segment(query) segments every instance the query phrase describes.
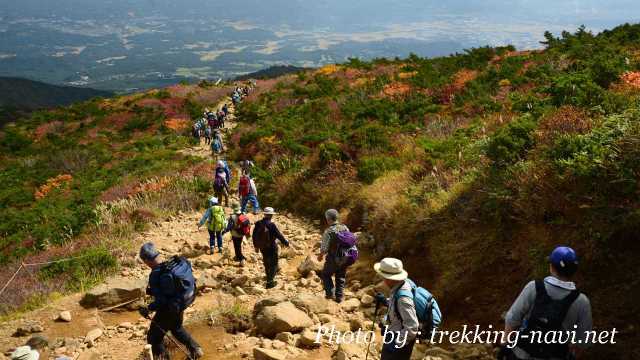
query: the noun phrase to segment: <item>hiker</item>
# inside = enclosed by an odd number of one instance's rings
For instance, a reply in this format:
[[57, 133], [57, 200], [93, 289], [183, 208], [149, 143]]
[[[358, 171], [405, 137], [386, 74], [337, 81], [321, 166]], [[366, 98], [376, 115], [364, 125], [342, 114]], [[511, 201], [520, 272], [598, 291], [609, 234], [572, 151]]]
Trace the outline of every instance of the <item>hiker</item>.
[[[590, 302], [586, 295], [580, 292], [572, 280], [578, 269], [578, 257], [574, 250], [569, 247], [561, 246], [554, 249], [549, 258], [549, 269], [550, 275], [543, 279], [529, 282], [524, 288], [507, 313], [505, 319], [505, 333], [520, 330], [520, 341], [511, 351], [503, 347], [499, 358], [507, 360], [524, 359], [563, 359], [578, 358], [587, 346], [588, 332], [592, 330], [592, 318]], [[577, 344], [549, 344], [527, 341], [521, 337], [534, 331], [540, 331], [544, 340], [546, 332], [555, 331], [575, 331], [575, 337]]]
[[204, 134], [205, 140], [205, 145], [210, 145], [211, 141], [212, 132], [211, 127], [207, 125], [206, 127], [205, 125], [205, 130]]
[[224, 144], [219, 130], [217, 128], [214, 132], [213, 138], [211, 143], [211, 147], [213, 155], [219, 154], [220, 153], [224, 151]]
[[[409, 360], [411, 356], [419, 329], [419, 321], [413, 296], [412, 296], [415, 286], [408, 278], [408, 274], [403, 268], [403, 264], [401, 260], [393, 258], [384, 258], [378, 263], [374, 264], [374, 269], [378, 275], [382, 277], [386, 286], [390, 288], [390, 296], [387, 300], [383, 294], [379, 293], [375, 296], [377, 304], [387, 306], [388, 310], [385, 317], [386, 323], [386, 332], [393, 332], [394, 339], [383, 345], [380, 360]], [[385, 330], [385, 325], [380, 325], [381, 329]]]
[[240, 162], [240, 166], [242, 170], [242, 174], [244, 174], [250, 176], [251, 169], [255, 166], [253, 162], [250, 160], [244, 160]]
[[250, 176], [245, 174], [240, 177], [238, 188], [238, 193], [241, 200], [241, 209], [243, 213], [246, 213], [247, 204], [251, 203], [253, 210], [255, 216], [260, 210], [260, 209], [257, 197], [257, 189], [254, 180]]
[[48, 347], [48, 340], [41, 336], [35, 335], [28, 340], [25, 345], [17, 348], [12, 352], [9, 358], [12, 360], [38, 360], [40, 357], [40, 351], [41, 351]]
[[182, 257], [175, 256], [167, 261], [163, 262], [153, 243], [148, 242], [141, 247], [139, 255], [141, 259], [151, 269], [147, 291], [147, 294], [153, 296], [153, 302], [146, 307], [139, 307], [139, 313], [145, 318], [149, 318], [150, 311], [155, 313], [147, 334], [147, 342], [151, 345], [154, 358], [163, 359], [167, 355], [163, 341], [166, 333], [170, 331], [173, 337], [187, 347], [191, 359], [199, 359], [205, 354], [200, 346], [183, 327], [183, 317], [185, 309], [192, 304], [196, 295], [196, 286], [190, 262]]
[[[342, 302], [344, 294], [344, 289], [346, 282], [346, 273], [347, 267], [338, 265], [336, 259], [338, 255], [338, 235], [343, 233], [353, 235], [349, 231], [348, 227], [339, 222], [339, 212], [334, 209], [330, 209], [325, 212], [325, 219], [329, 227], [324, 231], [321, 242], [320, 253], [317, 260], [321, 262], [326, 255], [326, 258], [322, 272], [320, 274], [325, 292], [325, 299], [333, 299], [338, 303]], [[335, 293], [334, 286], [333, 277], [335, 277]]]
[[225, 127], [225, 123], [226, 115], [221, 110], [217, 112], [217, 116], [218, 122], [220, 127], [223, 128]]
[[225, 104], [223, 105], [222, 110], [225, 116], [228, 116], [229, 112], [228, 105], [227, 103], [223, 103]]
[[228, 232], [231, 232], [231, 236], [234, 247], [235, 256], [234, 260], [239, 262], [240, 267], [243, 267], [246, 259], [242, 253], [242, 243], [245, 236], [249, 239], [251, 238], [251, 231], [250, 233], [251, 224], [249, 218], [243, 214], [239, 205], [240, 204], [235, 204], [233, 214], [227, 219], [227, 228], [223, 231], [223, 235]]
[[211, 129], [215, 129], [218, 128], [218, 124], [217, 117], [212, 114], [211, 112], [207, 118], [207, 122], [209, 126]]
[[261, 252], [263, 257], [263, 264], [265, 269], [266, 279], [266, 289], [274, 288], [277, 284], [275, 277], [278, 271], [278, 246], [276, 243], [276, 239], [280, 241], [283, 246], [289, 247], [289, 243], [282, 234], [272, 220], [275, 213], [274, 209], [270, 207], [266, 207], [264, 213], [264, 218], [256, 223], [253, 230], [252, 236], [254, 247], [256, 252]]
[[227, 226], [225, 212], [221, 205], [220, 207], [216, 197], [211, 197], [209, 200], [209, 208], [206, 210], [198, 224], [199, 229], [203, 224], [207, 223], [207, 227], [209, 235], [210, 254], [214, 254], [215, 245], [217, 245], [220, 253], [222, 253], [223, 244], [222, 237], [222, 232]]
[[215, 172], [213, 183], [214, 196], [221, 200], [224, 198], [224, 206], [228, 206], [230, 189], [228, 183], [228, 175], [225, 171], [224, 163], [223, 166], [216, 167]]
[[200, 135], [199, 123], [197, 122], [196, 121], [193, 125], [192, 130], [192, 134], [194, 138], [199, 139]]
[[232, 183], [231, 182], [231, 171], [226, 161], [222, 160], [218, 160], [214, 173], [214, 175], [221, 171], [223, 171], [225, 175], [225, 178], [228, 184]]

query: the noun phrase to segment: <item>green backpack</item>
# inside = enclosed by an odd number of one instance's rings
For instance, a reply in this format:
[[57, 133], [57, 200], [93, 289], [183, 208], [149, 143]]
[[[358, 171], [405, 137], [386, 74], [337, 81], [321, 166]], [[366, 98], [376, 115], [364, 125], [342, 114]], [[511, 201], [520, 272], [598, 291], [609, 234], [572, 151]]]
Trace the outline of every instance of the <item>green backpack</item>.
[[215, 206], [211, 207], [211, 218], [209, 221], [208, 229], [212, 231], [220, 232], [226, 228], [227, 224], [226, 216], [224, 210], [221, 206]]

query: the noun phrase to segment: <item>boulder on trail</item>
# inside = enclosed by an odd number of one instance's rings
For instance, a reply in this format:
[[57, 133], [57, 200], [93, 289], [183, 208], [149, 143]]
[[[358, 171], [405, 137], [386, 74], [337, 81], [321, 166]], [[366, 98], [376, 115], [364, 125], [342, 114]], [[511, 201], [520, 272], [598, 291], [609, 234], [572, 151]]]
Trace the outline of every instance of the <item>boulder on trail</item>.
[[260, 348], [257, 347], [253, 349], [253, 355], [255, 360], [282, 360], [286, 359], [287, 355], [284, 351], [282, 351]]
[[146, 279], [114, 278], [98, 286], [86, 293], [80, 303], [84, 308], [104, 308], [121, 304], [138, 299], [144, 296], [147, 283]]
[[95, 329], [90, 330], [85, 337], [84, 342], [87, 343], [92, 343], [103, 335], [103, 331], [99, 328], [95, 328]]
[[323, 264], [317, 260], [315, 256], [309, 254], [305, 259], [297, 268], [298, 273], [303, 277], [307, 277], [313, 270], [317, 273], [321, 271], [323, 267]]
[[56, 319], [56, 321], [65, 322], [71, 322], [72, 318], [71, 312], [69, 311], [61, 311]]
[[12, 335], [15, 337], [20, 337], [25, 336], [36, 333], [40, 333], [44, 331], [44, 327], [41, 322], [37, 321], [29, 321], [17, 328], [14, 334]]
[[302, 310], [306, 312], [311, 316], [313, 314], [336, 314], [338, 311], [338, 307], [336, 303], [332, 301], [326, 299], [322, 296], [319, 296], [311, 294], [300, 294], [290, 301], [297, 307]]
[[268, 337], [272, 337], [281, 332], [289, 332], [294, 333], [299, 332], [304, 328], [312, 326], [313, 322], [309, 316], [304, 312], [295, 307], [294, 303], [288, 302], [282, 302], [276, 305], [264, 307], [256, 317], [254, 321], [258, 333]]
[[99, 360], [101, 359], [101, 355], [97, 351], [92, 349], [84, 352], [76, 359], [79, 360]]
[[[338, 348], [334, 355], [333, 359], [338, 360], [364, 360], [366, 356], [366, 345], [362, 345], [354, 343], [341, 343]], [[374, 359], [376, 358], [373, 353], [374, 347], [373, 345], [370, 350], [369, 358]]]
[[317, 332], [314, 331], [310, 329], [305, 329], [301, 334], [299, 340], [298, 338], [298, 342], [297, 346], [303, 348], [315, 348], [320, 347], [321, 343], [320, 342], [316, 342]]
[[262, 311], [266, 307], [270, 306], [274, 306], [280, 303], [284, 302], [288, 300], [287, 296], [281, 293], [277, 294], [274, 294], [259, 301], [255, 303], [253, 311], [253, 318], [255, 319]]
[[359, 308], [360, 304], [360, 300], [356, 298], [351, 298], [341, 303], [341, 306], [345, 311], [350, 312], [354, 311]]

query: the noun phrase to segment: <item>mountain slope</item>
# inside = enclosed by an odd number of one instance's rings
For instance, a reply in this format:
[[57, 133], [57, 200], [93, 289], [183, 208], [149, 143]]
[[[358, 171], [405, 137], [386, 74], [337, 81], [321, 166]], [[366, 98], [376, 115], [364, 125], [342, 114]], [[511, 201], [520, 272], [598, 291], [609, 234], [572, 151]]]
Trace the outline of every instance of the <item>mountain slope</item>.
[[53, 85], [21, 78], [4, 77], [0, 77], [0, 107], [9, 107], [32, 110], [37, 109], [69, 105], [76, 102], [83, 101], [96, 97], [108, 97], [114, 95], [111, 92], [86, 88], [73, 87]]

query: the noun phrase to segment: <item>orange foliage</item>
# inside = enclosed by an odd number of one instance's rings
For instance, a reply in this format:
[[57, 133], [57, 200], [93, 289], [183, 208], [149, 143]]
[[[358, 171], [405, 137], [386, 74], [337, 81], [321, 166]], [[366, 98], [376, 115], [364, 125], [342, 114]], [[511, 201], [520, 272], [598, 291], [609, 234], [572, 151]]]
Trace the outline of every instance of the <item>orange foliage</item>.
[[54, 121], [46, 123], [45, 123], [37, 127], [35, 131], [35, 136], [36, 140], [40, 140], [48, 134], [50, 133], [57, 132], [61, 131], [64, 125], [63, 122], [59, 121]]
[[417, 71], [413, 71], [411, 72], [402, 72], [398, 74], [398, 77], [401, 79], [406, 79], [414, 77], [417, 73]]
[[465, 88], [466, 83], [473, 80], [477, 77], [478, 73], [479, 72], [475, 70], [463, 69], [456, 73], [453, 77], [453, 86], [455, 90], [459, 91]]
[[543, 143], [550, 143], [558, 136], [564, 134], [582, 134], [588, 132], [592, 127], [592, 123], [587, 113], [580, 109], [570, 106], [562, 106], [555, 112], [546, 116], [541, 119], [539, 128], [536, 132], [538, 139]]
[[48, 179], [45, 184], [39, 187], [34, 194], [35, 198], [39, 200], [45, 197], [52, 191], [73, 180], [72, 176], [67, 174], [63, 174], [57, 176], [53, 178]]
[[388, 84], [384, 87], [384, 88], [382, 92], [382, 96], [389, 97], [398, 97], [403, 96], [410, 92], [411, 91], [411, 87], [407, 84], [396, 82]]
[[634, 72], [628, 71], [630, 72], [626, 72], [621, 76], [621, 80], [626, 84], [631, 86], [635, 88], [640, 88], [640, 72]]
[[190, 122], [188, 119], [180, 118], [172, 118], [165, 121], [164, 124], [166, 127], [175, 131], [179, 131], [190, 127]]
[[325, 75], [330, 75], [338, 71], [339, 69], [339, 67], [338, 66], [334, 64], [329, 64], [331, 65], [326, 65], [319, 69], [318, 72], [319, 73]]

